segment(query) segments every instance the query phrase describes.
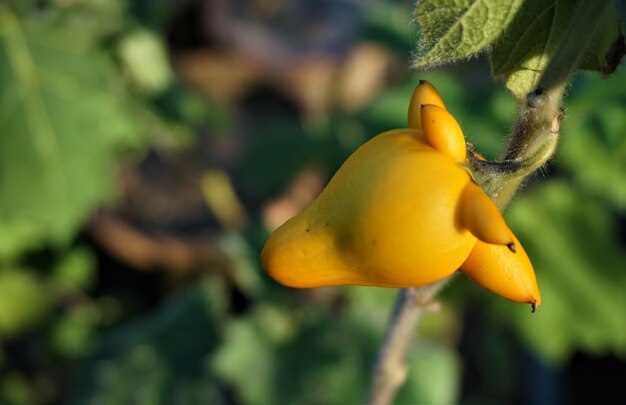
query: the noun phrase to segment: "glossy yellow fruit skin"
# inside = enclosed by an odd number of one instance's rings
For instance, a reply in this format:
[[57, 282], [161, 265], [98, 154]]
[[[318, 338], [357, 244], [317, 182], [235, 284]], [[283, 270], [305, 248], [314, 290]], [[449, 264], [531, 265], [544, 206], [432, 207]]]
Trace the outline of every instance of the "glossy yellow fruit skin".
[[541, 305], [541, 296], [531, 262], [523, 248], [515, 236], [513, 236], [517, 251], [513, 252], [505, 246], [490, 244], [478, 241], [466, 261], [462, 264], [461, 269], [465, 274], [482, 287], [496, 294], [516, 302], [525, 303], [532, 303], [534, 307]]
[[261, 261], [268, 274], [282, 284], [299, 288], [346, 284], [403, 287], [427, 284], [449, 276], [465, 261], [476, 242], [476, 238], [462, 225], [458, 214], [460, 197], [471, 177], [451, 160], [424, 142], [422, 132], [417, 129], [398, 129], [381, 134], [360, 147], [344, 164], [316, 200], [303, 212], [290, 220], [272, 234], [262, 252]]
[[466, 144], [464, 135], [460, 126], [448, 111], [444, 108], [430, 104], [423, 104], [421, 107], [421, 122], [422, 128], [426, 141], [436, 149], [445, 154], [458, 163], [464, 163], [466, 160]]
[[421, 106], [427, 104], [435, 105], [445, 109], [444, 101], [438, 92], [432, 84], [424, 80], [420, 80], [413, 93], [409, 104], [408, 115], [408, 127], [420, 129], [422, 128], [421, 121]]
[[510, 246], [510, 249], [515, 249], [514, 235], [507, 225], [499, 211], [493, 202], [483, 191], [479, 186], [473, 183], [467, 185], [462, 196], [461, 211], [462, 224], [475, 236], [482, 241], [491, 244]]
[[408, 117], [409, 128], [388, 131], [367, 142], [346, 161], [317, 199], [301, 213], [287, 222], [272, 233], [261, 254], [262, 265], [269, 275], [284, 285], [301, 288], [341, 285], [367, 285], [387, 287], [410, 287], [428, 284], [446, 277], [459, 269], [484, 288], [512, 301], [531, 303], [534, 309], [542, 302], [532, 265], [521, 245], [506, 224], [495, 204], [471, 178], [462, 167], [466, 160], [464, 136], [456, 120], [447, 112], [439, 94], [429, 82], [421, 81], [412, 96]]

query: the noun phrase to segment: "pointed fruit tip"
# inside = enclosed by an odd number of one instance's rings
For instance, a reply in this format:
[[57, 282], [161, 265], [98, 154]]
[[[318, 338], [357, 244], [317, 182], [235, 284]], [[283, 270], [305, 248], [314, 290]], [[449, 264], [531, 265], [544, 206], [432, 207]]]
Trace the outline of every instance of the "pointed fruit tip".
[[486, 243], [506, 246], [510, 251], [515, 253], [517, 250], [513, 236], [499, 210], [490, 198], [478, 185], [473, 182], [469, 182], [463, 192], [461, 204], [463, 225], [478, 239]]
[[420, 106], [426, 104], [433, 104], [441, 107], [445, 109], [445, 105], [440, 95], [432, 84], [425, 80], [419, 80], [419, 83], [416, 87], [411, 97], [408, 112], [408, 128], [422, 128], [421, 121], [421, 110]]
[[534, 271], [531, 262], [519, 241], [514, 237], [516, 249], [516, 254], [511, 254], [508, 248], [502, 245], [490, 244], [478, 240], [468, 258], [461, 266], [461, 270], [474, 281], [484, 288], [498, 295], [515, 302], [531, 304], [533, 311], [542, 304], [541, 294], [538, 288]]

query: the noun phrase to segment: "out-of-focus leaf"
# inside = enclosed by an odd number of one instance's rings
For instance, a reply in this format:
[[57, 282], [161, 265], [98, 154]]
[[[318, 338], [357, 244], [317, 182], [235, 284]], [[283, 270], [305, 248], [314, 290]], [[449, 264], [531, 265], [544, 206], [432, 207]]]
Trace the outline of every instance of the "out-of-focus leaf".
[[37, 20], [42, 23], [61, 26], [68, 31], [78, 33], [83, 41], [89, 42], [95, 45], [100, 41], [109, 39], [114, 35], [120, 32], [128, 22], [127, 11], [129, 2], [125, 0], [87, 0], [65, 1], [48, 0], [44, 1], [38, 0], [5, 0], [13, 11], [25, 19]]
[[459, 402], [461, 369], [460, 359], [456, 353], [443, 345], [413, 345], [408, 356], [408, 364], [409, 374], [406, 382], [399, 392], [396, 402], [400, 404], [453, 404]]
[[202, 176], [201, 185], [204, 198], [206, 204], [216, 218], [225, 229], [242, 229], [249, 221], [247, 212], [234, 187], [232, 180], [226, 172], [219, 170], [206, 170]]
[[221, 248], [231, 259], [233, 263], [233, 277], [239, 288], [249, 295], [253, 297], [259, 294], [262, 289], [262, 277], [259, 271], [257, 253], [253, 252], [251, 247], [246, 240], [242, 238], [239, 234], [232, 232], [230, 233], [225, 233], [220, 239], [219, 243]]
[[210, 306], [214, 298], [206, 296], [211, 291], [207, 282], [178, 294], [152, 315], [140, 321], [125, 325], [104, 335], [81, 366], [80, 372], [72, 384], [71, 403], [142, 403], [158, 404], [225, 403], [207, 367], [211, 355], [218, 341], [217, 331]]
[[371, 328], [373, 332], [379, 332], [381, 340], [384, 332], [387, 325], [394, 306], [399, 289], [389, 288], [378, 288], [355, 286], [347, 289], [345, 293], [350, 305], [350, 312], [351, 320], [356, 323], [360, 323], [364, 326]]
[[311, 164], [313, 160], [312, 148], [320, 149], [319, 143], [313, 143], [306, 135], [301, 125], [292, 119], [288, 118], [281, 120], [269, 115], [255, 130], [259, 135], [255, 141], [250, 147], [246, 157], [238, 168], [237, 177], [245, 189], [256, 195], [266, 193], [270, 190], [276, 190], [279, 186], [287, 183], [299, 169]]
[[[337, 311], [330, 307], [314, 307], [307, 304], [304, 309], [291, 305], [282, 307], [266, 304], [257, 305], [254, 311], [229, 323], [223, 337], [224, 343], [214, 357], [212, 367], [218, 377], [234, 387], [243, 403], [252, 404], [279, 403], [360, 403], [365, 400], [369, 386], [371, 369], [384, 334], [384, 330], [397, 290], [376, 288], [355, 287], [344, 290], [347, 294], [344, 309]], [[455, 356], [441, 346], [434, 352], [420, 352], [415, 361], [423, 366], [417, 373], [431, 384], [426, 390], [420, 383], [419, 389], [408, 389], [403, 395], [403, 403], [417, 403], [422, 399], [445, 400], [456, 397], [458, 386], [458, 370]], [[440, 379], [436, 385], [426, 377], [425, 373]]]
[[0, 256], [10, 262], [23, 250], [32, 249], [38, 247], [42, 244], [40, 227], [34, 223], [25, 221], [20, 218], [16, 218], [11, 220], [6, 219], [1, 221], [2, 225], [0, 229]]
[[49, 299], [44, 286], [40, 279], [30, 271], [25, 269], [2, 269], [0, 272], [0, 334], [4, 336], [9, 336], [17, 334], [39, 322], [46, 314], [50, 310]]
[[[458, 402], [460, 375], [460, 361], [457, 354], [442, 344], [448, 336], [441, 335], [449, 332], [453, 328], [450, 323], [455, 322], [454, 315], [444, 309], [444, 313], [439, 313], [425, 316], [420, 323], [419, 340], [422, 344], [412, 344], [408, 359], [409, 378], [399, 393], [396, 402], [400, 404], [404, 403], [445, 404]], [[384, 337], [384, 332], [386, 328], [398, 293], [398, 289], [363, 287], [349, 287], [346, 292], [350, 307], [349, 314], [352, 327], [360, 325], [359, 329], [354, 330], [355, 338], [370, 339], [372, 355], [376, 352]], [[438, 340], [439, 344], [433, 345], [424, 342], [430, 337]], [[367, 383], [361, 382], [367, 391]]]
[[[559, 155], [562, 164], [570, 169], [579, 187], [589, 191], [599, 197], [610, 201], [613, 206], [623, 211], [626, 210], [626, 137], [622, 137], [613, 144], [602, 138], [590, 128], [580, 128], [576, 131], [570, 131], [571, 136], [564, 143]], [[619, 106], [614, 110], [607, 104], [605, 112], [609, 114], [614, 113], [620, 117], [623, 113], [623, 107]], [[626, 133], [626, 125], [625, 125], [622, 133]]]
[[21, 248], [20, 243], [31, 245], [37, 240], [62, 242], [70, 238], [93, 206], [97, 203], [110, 198], [112, 191], [112, 166], [114, 154], [121, 144], [132, 142], [138, 136], [133, 123], [110, 81], [110, 64], [103, 55], [93, 50], [77, 36], [58, 28], [53, 29], [21, 23], [14, 14], [2, 7], [0, 14], [0, 132], [0, 240], [12, 238], [8, 233], [15, 229], [28, 230], [32, 240], [15, 239], [9, 246], [14, 250], [1, 252], [10, 255]]
[[[598, 80], [598, 77], [587, 75], [580, 75], [573, 81], [571, 89], [566, 100], [566, 119], [562, 122], [565, 124], [572, 118], [577, 118], [569, 114], [570, 109], [577, 109], [582, 113], [592, 112], [601, 109], [602, 104], [608, 101], [615, 100], [619, 100], [623, 101], [626, 96], [626, 70], [620, 68], [615, 74], [606, 80]], [[615, 134], [618, 136], [622, 134]]]
[[542, 292], [543, 304], [533, 316], [516, 312], [509, 315], [521, 333], [536, 351], [553, 360], [565, 360], [575, 349], [593, 353], [626, 355], [626, 302], [623, 288], [626, 283], [626, 254], [619, 242], [611, 215], [596, 201], [573, 190], [562, 181], [551, 181], [520, 197], [508, 212], [508, 219], [526, 248], [537, 272], [539, 286]]
[[626, 72], [622, 69], [608, 80], [602, 81], [589, 77], [581, 78], [580, 83], [572, 89], [566, 113], [567, 116], [562, 125], [563, 140], [557, 155], [557, 162], [571, 174], [575, 180], [576, 187], [608, 202], [614, 208], [622, 212], [626, 210], [626, 132], [626, 116], [623, 111], [626, 100]]
[[77, 1], [53, 1], [46, 11], [50, 22], [59, 24], [69, 31], [79, 33], [83, 39], [95, 44], [99, 41], [105, 40], [118, 33], [122, 30], [127, 22], [126, 14], [129, 2], [125, 0], [79, 0]]
[[[166, 30], [166, 26], [171, 19], [171, 13], [172, 5], [165, 2], [162, 2], [150, 0], [133, 0], [130, 5], [130, 9], [135, 18], [137, 18], [141, 24], [154, 30], [164, 31]], [[94, 0], [97, 1], [109, 1], [107, 0]]]
[[[506, 86], [520, 99], [535, 88], [540, 77], [558, 48], [562, 45], [574, 14], [582, 0], [529, 0], [524, 2], [500, 38], [493, 44], [491, 61], [493, 74], [506, 76]], [[613, 52], [611, 46], [620, 35], [619, 18], [616, 10], [611, 8], [607, 24], [602, 24], [594, 35], [581, 62], [581, 68], [606, 72], [610, 71], [607, 54]]]
[[414, 68], [434, 66], [473, 56], [495, 41], [506, 28], [522, 4], [523, 0], [423, 0], [418, 3], [415, 13], [415, 20], [419, 24], [421, 32], [420, 41], [416, 58], [413, 64]]
[[626, 51], [623, 34], [622, 33], [619, 15], [617, 10], [613, 10], [604, 23], [597, 31], [591, 41], [591, 45], [586, 50], [578, 64], [578, 69], [585, 70], [596, 71], [605, 75], [612, 74], [618, 67]]
[[70, 251], [55, 267], [53, 271], [52, 282], [58, 287], [62, 289], [79, 290], [83, 290], [90, 287], [94, 280], [94, 258], [92, 252], [84, 248], [79, 248]]
[[[215, 357], [213, 367], [217, 375], [236, 388], [244, 403], [253, 404], [278, 403], [359, 403], [365, 399], [369, 378], [369, 369], [373, 360], [376, 346], [369, 338], [367, 330], [345, 319], [346, 313], [333, 316], [324, 309], [297, 311], [283, 311], [279, 325], [286, 333], [274, 334], [272, 323], [268, 323], [267, 310], [254, 311], [251, 315], [234, 321], [227, 327], [224, 339], [225, 343]], [[281, 311], [271, 310], [275, 318]]]
[[35, 8], [37, 1], [35, 0], [7, 0], [6, 3], [7, 4], [14, 10], [18, 13], [25, 13], [30, 12]]
[[412, 43], [414, 39], [411, 31], [406, 28], [410, 21], [410, 15], [408, 15], [406, 5], [401, 3], [381, 2], [371, 4], [365, 8], [363, 18], [364, 32], [363, 36], [369, 40], [384, 44], [386, 48], [390, 48], [397, 51], [404, 59], [412, 49]]
[[69, 314], [59, 320], [52, 331], [51, 342], [59, 353], [69, 357], [78, 356], [85, 352], [93, 340], [95, 329], [100, 319], [100, 313], [99, 308], [95, 305], [90, 303], [81, 305], [76, 308], [71, 310]]
[[158, 95], [155, 101], [161, 115], [166, 119], [194, 127], [210, 125], [211, 129], [228, 134], [232, 126], [232, 118], [229, 109], [215, 101], [202, 97], [198, 94], [190, 89], [186, 88], [178, 83], [173, 82], [164, 92]]
[[36, 397], [34, 392], [29, 384], [23, 375], [14, 372], [4, 376], [0, 382], [0, 397], [3, 401], [5, 403], [12, 405], [28, 405], [36, 402]]
[[172, 80], [172, 74], [165, 48], [162, 39], [158, 38], [154, 33], [148, 30], [137, 30], [126, 35], [120, 42], [118, 47], [120, 59], [132, 83], [141, 91], [149, 95], [153, 95], [161, 92], [165, 90]]
[[235, 321], [226, 327], [224, 338], [225, 344], [216, 355], [212, 365], [213, 369], [218, 376], [236, 387], [238, 392], [242, 397], [245, 403], [252, 404], [269, 403], [274, 396], [272, 384], [272, 376], [276, 366], [273, 357], [272, 349], [263, 333], [255, 324], [244, 319], [240, 321]]

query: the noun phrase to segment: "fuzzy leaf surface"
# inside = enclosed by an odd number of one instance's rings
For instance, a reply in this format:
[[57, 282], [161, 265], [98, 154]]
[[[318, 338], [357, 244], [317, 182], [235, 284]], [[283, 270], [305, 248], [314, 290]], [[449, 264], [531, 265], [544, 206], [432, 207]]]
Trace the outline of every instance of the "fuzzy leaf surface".
[[[522, 5], [504, 33], [493, 45], [491, 55], [492, 70], [495, 76], [505, 76], [507, 88], [519, 98], [523, 97], [534, 89], [551, 59], [564, 41], [574, 15], [582, 0], [527, 0]], [[623, 54], [623, 41], [620, 30], [618, 12], [612, 7], [605, 17], [607, 23], [602, 23], [592, 38], [579, 63], [580, 69], [610, 73], [614, 71]]]
[[419, 2], [414, 13], [415, 20], [420, 27], [421, 35], [417, 53], [413, 64], [413, 68], [421, 68], [439, 65], [474, 56], [495, 41], [507, 27], [515, 14], [522, 4], [521, 0], [425, 0]]

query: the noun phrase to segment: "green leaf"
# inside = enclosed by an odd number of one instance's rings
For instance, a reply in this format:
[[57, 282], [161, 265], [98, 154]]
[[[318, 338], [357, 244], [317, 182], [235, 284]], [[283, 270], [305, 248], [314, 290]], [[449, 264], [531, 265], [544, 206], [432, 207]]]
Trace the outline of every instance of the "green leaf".
[[572, 176], [576, 188], [605, 201], [616, 211], [626, 212], [626, 143], [626, 117], [623, 112], [626, 99], [626, 71], [620, 68], [610, 80], [599, 80], [591, 76], [582, 76], [573, 84], [568, 100], [567, 117], [562, 124], [563, 140], [556, 159], [558, 164]]
[[626, 331], [624, 327], [624, 315], [626, 311], [623, 288], [626, 283], [626, 255], [618, 239], [613, 218], [600, 204], [576, 191], [562, 181], [551, 181], [519, 198], [508, 213], [508, 219], [526, 248], [535, 267], [543, 301], [542, 305], [535, 314], [517, 312], [509, 313], [508, 318], [514, 320], [517, 328], [535, 350], [547, 358], [556, 361], [566, 361], [575, 350], [602, 355], [609, 353], [626, 356]]
[[[540, 78], [551, 59], [564, 40], [574, 14], [581, 0], [526, 0], [502, 35], [493, 45], [491, 55], [492, 70], [495, 76], [505, 76], [507, 88], [519, 98], [524, 97], [535, 88]], [[608, 72], [614, 70], [621, 56], [617, 57], [620, 43], [616, 41], [620, 35], [619, 18], [615, 9], [611, 8], [607, 21], [602, 23], [592, 38], [588, 47], [581, 60], [580, 68]]]
[[[247, 316], [238, 318], [227, 324], [225, 330], [224, 343], [214, 357], [213, 369], [218, 377], [233, 386], [244, 403], [251, 404], [286, 403], [359, 403], [364, 401], [369, 380], [369, 368], [374, 358], [376, 347], [380, 340], [372, 340], [368, 325], [345, 317], [346, 313], [332, 314], [325, 308], [306, 308], [303, 313], [290, 308], [286, 309], [269, 308], [258, 305], [256, 310]], [[316, 387], [325, 387], [321, 391]]]
[[[208, 368], [218, 337], [211, 303], [215, 297], [207, 295], [215, 293], [209, 281], [178, 293], [150, 315], [142, 319], [122, 325], [101, 335], [99, 341], [80, 365], [79, 372], [68, 386], [70, 390], [67, 403], [74, 404], [96, 403], [115, 404], [162, 404], [181, 403], [186, 404], [225, 403], [215, 381]], [[59, 330], [56, 339], [80, 340], [85, 330]]]
[[37, 19], [39, 22], [61, 26], [71, 32], [79, 33], [82, 40], [94, 43], [108, 39], [117, 34], [128, 24], [128, 16], [127, 9], [129, 4], [128, 0], [80, 0], [76, 1], [32, 0], [9, 0], [4, 2], [8, 4], [8, 8], [25, 19]]
[[497, 75], [504, 75], [507, 80], [507, 87], [518, 97], [524, 96], [535, 87], [550, 58], [558, 48], [564, 37], [577, 4], [577, 0], [560, 1], [556, 0], [529, 0], [524, 3], [511, 23], [500, 39], [494, 43], [491, 62], [493, 73]]
[[262, 281], [261, 274], [258, 267], [258, 253], [254, 252], [248, 242], [237, 233], [232, 232], [230, 233], [224, 233], [219, 239], [219, 245], [223, 252], [230, 258], [232, 258], [232, 276], [236, 285], [249, 296], [253, 297], [257, 296], [262, 289]]
[[411, 51], [414, 39], [412, 31], [407, 29], [407, 26], [410, 22], [411, 16], [407, 14], [406, 4], [387, 2], [377, 2], [372, 4], [364, 9], [362, 25], [363, 39], [367, 40], [371, 40], [381, 44], [386, 48], [399, 54], [404, 58]]
[[[624, 212], [626, 211], [626, 152], [626, 137], [620, 137], [613, 140], [607, 139], [595, 126], [589, 125], [583, 126], [580, 119], [574, 118], [563, 127], [564, 133], [568, 134], [558, 155], [562, 166], [568, 168], [580, 188], [610, 202], [616, 208]], [[626, 122], [623, 115], [623, 105], [606, 103], [597, 113], [601, 122], [613, 120], [619, 124], [621, 128], [619, 132], [608, 132], [620, 134], [626, 133]], [[578, 122], [581, 126], [570, 131]]]
[[7, 246], [0, 247], [0, 254], [12, 255], [43, 240], [62, 243], [70, 238], [96, 204], [111, 198], [113, 174], [112, 166], [118, 147], [137, 138], [137, 132], [128, 113], [124, 109], [122, 98], [113, 85], [111, 65], [106, 57], [93, 49], [78, 36], [61, 28], [50, 29], [40, 26], [22, 24], [15, 15], [0, 7], [0, 134], [0, 240], [11, 240], [13, 230], [20, 229], [30, 238], [19, 237]]
[[420, 25], [421, 35], [417, 54], [413, 64], [414, 68], [430, 67], [473, 56], [483, 50], [499, 37], [522, 4], [522, 0], [426, 0], [418, 3], [415, 13], [415, 20]]
[[461, 368], [461, 363], [459, 357], [454, 351], [447, 347], [439, 345], [430, 345], [422, 344], [413, 346], [408, 356], [408, 366], [409, 374], [406, 382], [398, 393], [397, 404], [450, 404], [459, 403]]
[[35, 392], [25, 376], [16, 372], [7, 372], [0, 381], [0, 397], [3, 403], [14, 405], [26, 405], [36, 403], [36, 396]]
[[275, 393], [272, 388], [271, 377], [276, 367], [272, 350], [261, 330], [252, 322], [243, 319], [229, 323], [225, 329], [225, 343], [216, 355], [212, 364], [213, 371], [221, 378], [235, 386], [245, 403], [256, 404], [272, 402], [269, 398], [274, 398]]
[[120, 59], [128, 76], [132, 82], [140, 91], [150, 95], [154, 95], [164, 91], [171, 82], [173, 74], [170, 67], [166, 49], [161, 39], [156, 34], [149, 30], [137, 30], [126, 35], [120, 42], [118, 46], [118, 51]]
[[101, 316], [101, 312], [95, 304], [89, 303], [80, 305], [74, 308], [65, 316], [59, 319], [53, 329], [50, 338], [50, 342], [59, 353], [68, 357], [77, 357], [82, 355], [87, 349], [90, 343], [94, 341], [95, 330], [98, 322]]
[[624, 36], [622, 35], [619, 14], [613, 9], [605, 24], [601, 25], [594, 35], [588, 48], [578, 64], [578, 68], [582, 70], [587, 70], [600, 72], [604, 75], [612, 74], [618, 67], [626, 51], [624, 40]]
[[11, 336], [21, 332], [33, 326], [43, 318], [49, 309], [48, 297], [42, 282], [35, 274], [28, 270], [24, 269], [3, 269], [0, 273], [0, 333], [3, 336]]
[[84, 290], [90, 287], [93, 283], [95, 276], [94, 272], [95, 260], [93, 253], [89, 250], [85, 248], [79, 248], [69, 251], [53, 269], [52, 282], [54, 286], [62, 290], [70, 290], [77, 291]]

